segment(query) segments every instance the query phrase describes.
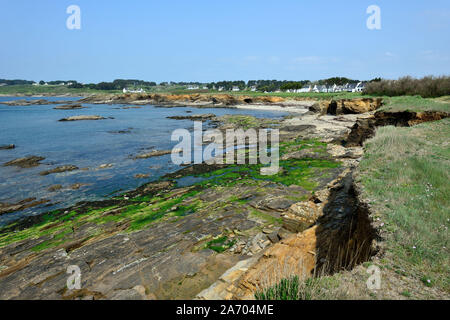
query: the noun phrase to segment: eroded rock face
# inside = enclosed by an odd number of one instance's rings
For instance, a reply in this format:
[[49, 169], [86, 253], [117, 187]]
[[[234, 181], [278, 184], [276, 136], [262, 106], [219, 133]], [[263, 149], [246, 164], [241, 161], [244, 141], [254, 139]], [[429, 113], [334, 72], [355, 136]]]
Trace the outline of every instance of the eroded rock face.
[[382, 98], [366, 98], [364, 99], [346, 99], [340, 101], [341, 107], [341, 112], [344, 114], [360, 114], [373, 111], [381, 107], [382, 103]]
[[20, 158], [10, 161], [4, 164], [3, 166], [16, 166], [22, 168], [30, 168], [39, 166], [41, 161], [45, 159], [44, 157], [34, 156], [27, 156], [29, 157]]
[[374, 243], [376, 235], [366, 212], [362, 212], [354, 193], [352, 175], [351, 170], [347, 170], [320, 192], [305, 202], [301, 202], [292, 206], [286, 214], [291, 215], [294, 219], [306, 224], [303, 230], [292, 230], [294, 234], [287, 235], [280, 241], [269, 247], [260, 255], [239, 263], [224, 274], [214, 284], [197, 295], [197, 299], [254, 299], [255, 292], [279, 283], [281, 279], [290, 277], [294, 274], [303, 279], [325, 272], [333, 272], [347, 268], [351, 268], [360, 263], [367, 260], [375, 251]]
[[354, 99], [344, 99], [327, 101], [323, 101], [319, 102], [315, 107], [310, 108], [311, 111], [318, 112], [322, 114], [339, 115], [344, 114], [361, 114], [374, 111], [381, 107], [383, 102], [382, 98], [356, 98]]
[[395, 126], [405, 126], [407, 127], [430, 121], [436, 121], [441, 120], [450, 116], [450, 113], [446, 112], [429, 111], [419, 112], [410, 112], [408, 111], [400, 112], [378, 111], [373, 115], [363, 118], [358, 119], [351, 129], [345, 144], [347, 147], [356, 146], [362, 146], [364, 141], [374, 136], [376, 127], [392, 125]]

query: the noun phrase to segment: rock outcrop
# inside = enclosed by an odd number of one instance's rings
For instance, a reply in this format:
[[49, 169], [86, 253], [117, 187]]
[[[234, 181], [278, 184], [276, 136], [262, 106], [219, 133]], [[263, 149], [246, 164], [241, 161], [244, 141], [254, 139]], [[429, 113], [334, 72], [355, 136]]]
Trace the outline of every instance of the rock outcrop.
[[60, 104], [67, 104], [68, 101], [51, 101], [43, 99], [32, 99], [28, 100], [23, 99], [19, 100], [5, 101], [0, 103], [2, 104], [10, 106], [22, 106], [41, 105]]
[[358, 119], [351, 129], [347, 139], [345, 139], [345, 144], [347, 147], [356, 146], [361, 146], [364, 141], [374, 136], [376, 127], [391, 125], [407, 127], [419, 124], [425, 122], [441, 120], [450, 116], [449, 112], [432, 111], [416, 112], [410, 112], [408, 111], [400, 112], [379, 111], [374, 114], [367, 117]]
[[22, 168], [30, 168], [39, 166], [41, 161], [45, 159], [44, 157], [36, 156], [29, 156], [27, 157], [19, 158], [8, 162], [2, 165], [5, 166], [16, 166]]
[[199, 114], [199, 115], [181, 116], [170, 116], [166, 117], [169, 119], [182, 120], [210, 120], [215, 118], [215, 115], [213, 114]]
[[69, 104], [65, 105], [54, 107], [55, 110], [69, 110], [80, 109], [87, 108], [79, 104]]
[[[313, 99], [302, 97], [288, 99], [275, 96], [254, 96], [220, 94], [125, 94], [121, 95], [103, 95], [93, 96], [80, 100], [83, 103], [106, 104], [123, 104], [127, 103], [131, 104], [140, 105], [151, 104], [163, 106], [173, 106], [218, 107], [231, 107], [239, 105], [243, 106], [248, 105], [260, 106], [265, 105], [277, 105], [284, 108], [295, 107], [309, 108], [311, 111], [326, 114], [327, 112], [333, 114], [350, 114], [363, 113], [375, 110], [380, 107], [382, 103], [382, 99], [365, 98], [363, 99], [344, 99], [336, 101], [322, 101], [318, 102]], [[331, 106], [335, 106], [334, 110]]]
[[40, 175], [44, 176], [55, 173], [60, 173], [77, 170], [80, 169], [76, 166], [72, 165], [63, 165], [65, 166], [60, 166], [56, 168], [40, 172]]
[[44, 199], [38, 200], [35, 198], [28, 198], [12, 204], [10, 203], [4, 203], [0, 202], [0, 215], [8, 213], [22, 210], [44, 204], [49, 202], [49, 200]]
[[73, 116], [66, 118], [65, 118], [58, 120], [62, 122], [67, 121], [75, 121], [92, 120], [102, 120], [107, 119], [101, 116], [95, 115], [81, 115], [77, 116]]
[[0, 150], [6, 150], [15, 149], [15, 145], [14, 144], [11, 144], [7, 145], [2, 145], [0, 146]]
[[323, 114], [337, 115], [346, 114], [361, 114], [374, 111], [381, 107], [383, 102], [382, 98], [356, 98], [354, 99], [326, 100], [319, 103], [314, 107], [309, 109], [312, 111], [317, 112]]

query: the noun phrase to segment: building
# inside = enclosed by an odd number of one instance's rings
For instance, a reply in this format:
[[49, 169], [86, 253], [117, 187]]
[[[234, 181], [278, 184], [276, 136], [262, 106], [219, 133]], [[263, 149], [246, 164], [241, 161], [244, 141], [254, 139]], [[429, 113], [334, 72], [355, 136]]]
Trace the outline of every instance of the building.
[[239, 87], [237, 86], [233, 86], [232, 89], [233, 92], [237, 92], [240, 91]]
[[187, 88], [187, 90], [198, 90], [199, 88], [199, 86], [197, 85], [188, 85]]
[[309, 84], [304, 86], [300, 89], [297, 89], [296, 92], [303, 93], [311, 92], [313, 88], [311, 88], [313, 87]]
[[327, 86], [323, 85], [315, 85], [313, 89], [312, 90], [313, 92], [320, 93], [324, 93], [328, 92], [328, 90]]
[[347, 83], [344, 88], [344, 91], [351, 92], [357, 92], [355, 91], [356, 89], [356, 85], [358, 84], [353, 84], [355, 83], [351, 84]]
[[130, 90], [126, 88], [124, 88], [123, 91], [123, 93], [145, 93], [145, 89], [144, 91], [142, 88], [140, 88], [137, 90]]
[[327, 92], [332, 93], [337, 92], [337, 90], [338, 86], [335, 84], [327, 86]]
[[356, 85], [355, 89], [356, 90], [351, 92], [360, 92], [364, 91], [365, 87], [366, 87], [366, 83], [364, 82], [360, 82]]

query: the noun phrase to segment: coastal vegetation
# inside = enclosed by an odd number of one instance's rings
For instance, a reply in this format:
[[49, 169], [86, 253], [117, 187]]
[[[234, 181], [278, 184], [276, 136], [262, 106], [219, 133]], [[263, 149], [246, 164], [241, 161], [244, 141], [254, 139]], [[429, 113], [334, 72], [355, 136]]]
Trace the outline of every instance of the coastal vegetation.
[[366, 86], [365, 93], [369, 95], [390, 96], [420, 96], [424, 98], [433, 98], [450, 95], [450, 76], [445, 76], [437, 77], [430, 76], [419, 79], [417, 79], [410, 77], [403, 77], [397, 80], [386, 80], [372, 81]]
[[[351, 272], [343, 270], [333, 275], [322, 274], [303, 281], [294, 275], [283, 279], [275, 285], [259, 289], [255, 294], [255, 298], [263, 300], [355, 299], [417, 299], [442, 297], [442, 293], [450, 294], [449, 230], [450, 222], [448, 212], [450, 197], [448, 186], [450, 167], [448, 142], [450, 138], [450, 122], [448, 118], [440, 121], [424, 123], [411, 127], [380, 127], [373, 138], [366, 141], [364, 145], [364, 155], [357, 171], [354, 183], [360, 187], [360, 197], [369, 204], [373, 213], [372, 219], [378, 224], [382, 240], [383, 253], [379, 259], [367, 262]], [[382, 289], [375, 292], [367, 289], [365, 283], [369, 275], [364, 271], [371, 265], [375, 265], [382, 270]], [[420, 106], [412, 111], [422, 111], [424, 106]], [[424, 288], [429, 288], [435, 291], [424, 292]], [[429, 103], [426, 108], [433, 109], [433, 104]]]

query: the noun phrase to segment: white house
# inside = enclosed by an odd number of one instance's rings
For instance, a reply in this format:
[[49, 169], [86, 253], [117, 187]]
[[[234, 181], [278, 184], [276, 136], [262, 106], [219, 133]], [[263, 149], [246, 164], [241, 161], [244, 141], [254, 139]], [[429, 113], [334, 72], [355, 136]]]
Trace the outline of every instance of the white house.
[[312, 90], [313, 92], [320, 93], [324, 93], [328, 92], [328, 90], [326, 86], [324, 85], [315, 85], [313, 89]]
[[126, 88], [124, 88], [123, 91], [123, 93], [145, 93], [145, 91], [141, 88], [137, 90], [130, 90]]
[[198, 90], [199, 88], [199, 86], [197, 85], [188, 85], [187, 88], [187, 90]]
[[312, 86], [310, 85], [307, 85], [303, 86], [300, 90], [299, 88], [296, 92], [302, 93], [311, 92], [312, 90]]
[[236, 92], [240, 91], [239, 87], [237, 86], [233, 86], [232, 91]]
[[344, 90], [343, 87], [344, 86], [336, 86], [334, 93], [335, 92], [342, 92]]
[[360, 82], [356, 85], [355, 89], [356, 90], [352, 92], [360, 92], [364, 91], [365, 87], [365, 83], [364, 82]]
[[342, 91], [351, 92], [355, 92], [356, 84], [351, 84], [347, 83], [342, 87]]
[[256, 92], [257, 89], [256, 86], [253, 86], [249, 89], [253, 92]]
[[336, 84], [332, 84], [334, 85], [328, 87], [328, 92], [338, 92], [337, 89], [338, 91], [338, 86]]

